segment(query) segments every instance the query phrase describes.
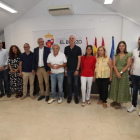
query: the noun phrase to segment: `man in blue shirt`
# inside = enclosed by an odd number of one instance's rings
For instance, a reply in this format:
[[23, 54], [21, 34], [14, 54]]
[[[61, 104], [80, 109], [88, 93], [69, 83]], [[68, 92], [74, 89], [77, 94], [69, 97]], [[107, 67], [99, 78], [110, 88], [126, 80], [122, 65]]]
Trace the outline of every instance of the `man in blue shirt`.
[[8, 51], [7, 50], [2, 48], [2, 42], [0, 39], [0, 92], [1, 90], [0, 98], [2, 98], [5, 94], [4, 95], [3, 83], [2, 85], [4, 79], [6, 90], [8, 99], [10, 96], [11, 98], [11, 94], [9, 92], [9, 87], [8, 72]]
[[20, 59], [20, 76], [23, 77], [23, 97], [22, 95], [21, 100], [25, 99], [27, 94], [27, 87], [28, 81], [29, 79], [30, 87], [30, 97], [33, 99], [35, 99], [34, 95], [33, 97], [34, 87], [34, 78], [35, 76], [33, 72], [32, 74], [33, 64], [33, 54], [30, 50], [30, 47], [28, 43], [26, 43], [25, 42], [24, 47], [25, 52], [21, 54]]

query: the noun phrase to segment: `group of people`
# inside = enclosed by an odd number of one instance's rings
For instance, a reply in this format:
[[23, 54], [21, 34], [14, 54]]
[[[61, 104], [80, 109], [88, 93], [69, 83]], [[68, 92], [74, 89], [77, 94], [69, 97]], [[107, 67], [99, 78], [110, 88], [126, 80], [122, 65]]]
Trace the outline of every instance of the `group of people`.
[[[64, 74], [68, 75], [67, 76], [68, 84], [68, 92], [67, 103], [71, 103], [72, 99], [73, 85], [74, 83], [74, 100], [77, 105], [79, 102], [79, 95], [78, 91], [79, 85], [79, 75], [81, 79], [82, 102], [81, 106], [89, 105], [91, 104], [90, 99], [91, 88], [93, 81], [96, 82], [99, 94], [99, 100], [96, 104], [102, 104], [104, 108], [107, 108], [107, 100], [108, 98], [113, 100], [110, 105], [116, 109], [121, 108], [121, 104], [125, 103], [131, 100], [129, 77], [128, 69], [130, 69], [130, 74], [132, 78], [133, 88], [132, 103], [132, 107], [127, 111], [130, 112], [136, 110], [137, 101], [139, 84], [140, 80], [140, 36], [138, 42], [138, 48], [134, 49], [133, 53], [127, 52], [127, 46], [124, 41], [120, 41], [118, 45], [112, 62], [111, 58], [107, 54], [105, 46], [100, 46], [97, 51], [97, 56], [94, 56], [93, 51], [93, 45], [87, 45], [85, 55], [82, 56], [82, 52], [80, 47], [75, 44], [76, 39], [74, 35], [71, 35], [69, 38], [70, 45], [64, 48], [64, 53], [60, 52], [60, 47], [57, 43], [52, 46], [52, 53], [49, 48], [44, 46], [44, 41], [41, 37], [37, 40], [39, 47], [35, 48], [33, 53], [30, 50], [30, 45], [27, 43], [24, 44], [24, 48], [25, 52], [21, 53], [20, 49], [15, 45], [10, 46], [9, 55], [7, 50], [2, 48], [2, 41], [0, 41], [0, 92], [1, 90], [0, 98], [4, 96], [3, 79], [5, 84], [5, 92], [7, 93], [7, 97], [11, 97], [11, 92], [16, 93], [16, 98], [21, 97], [22, 100], [26, 98], [27, 92], [27, 85], [29, 79], [30, 89], [30, 98], [35, 99], [33, 95], [34, 89], [34, 79], [36, 74], [39, 82], [40, 91], [41, 95], [39, 96], [38, 101], [44, 99], [49, 104], [55, 101], [56, 86], [58, 83], [58, 104], [62, 103], [63, 86]], [[50, 96], [49, 81], [49, 75], [51, 75], [51, 94]], [[46, 94], [45, 96], [43, 81], [45, 81]], [[10, 76], [10, 81], [8, 80], [8, 73]]]

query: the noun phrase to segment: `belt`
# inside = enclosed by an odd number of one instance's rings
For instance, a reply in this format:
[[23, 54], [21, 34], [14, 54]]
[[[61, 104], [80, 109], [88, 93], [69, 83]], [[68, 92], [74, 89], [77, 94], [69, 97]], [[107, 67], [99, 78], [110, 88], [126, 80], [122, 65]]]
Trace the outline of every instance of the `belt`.
[[40, 66], [42, 67], [37, 67], [40, 68], [44, 68], [44, 66]]

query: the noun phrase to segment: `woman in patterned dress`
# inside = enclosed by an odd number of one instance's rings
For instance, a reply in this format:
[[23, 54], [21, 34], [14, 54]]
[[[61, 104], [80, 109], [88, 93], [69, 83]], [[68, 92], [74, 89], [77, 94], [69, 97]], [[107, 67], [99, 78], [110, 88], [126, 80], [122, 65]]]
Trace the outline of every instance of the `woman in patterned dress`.
[[116, 109], [118, 109], [120, 108], [122, 103], [128, 103], [126, 102], [131, 101], [131, 98], [129, 86], [129, 80], [128, 69], [131, 63], [132, 57], [132, 53], [128, 53], [126, 47], [127, 47], [125, 42], [124, 41], [120, 41], [122, 42], [119, 42], [116, 52], [116, 54], [114, 54], [113, 63], [114, 72], [113, 73], [113, 77], [110, 88], [109, 94], [109, 98], [113, 100], [113, 101], [110, 105]]
[[12, 92], [16, 92], [16, 96], [15, 97], [17, 98], [22, 96], [23, 87], [23, 83], [22, 79], [19, 74], [19, 65], [21, 52], [17, 46], [16, 45], [12, 45], [10, 48], [9, 55], [9, 60], [10, 76], [10, 91]]

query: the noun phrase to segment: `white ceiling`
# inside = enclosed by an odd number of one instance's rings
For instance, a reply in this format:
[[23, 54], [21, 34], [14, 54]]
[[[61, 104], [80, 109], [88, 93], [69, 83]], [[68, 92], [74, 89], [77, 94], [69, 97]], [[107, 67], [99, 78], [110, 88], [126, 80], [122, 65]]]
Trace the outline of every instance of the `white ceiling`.
[[[89, 4], [89, 7], [91, 7], [92, 1], [96, 2], [97, 3], [113, 12], [119, 13], [127, 17], [132, 19], [140, 24], [140, 0], [114, 0], [113, 4], [111, 5], [104, 5], [104, 0], [84, 0]], [[16, 14], [12, 14], [0, 8], [0, 36], [3, 32], [4, 28], [15, 21], [22, 16], [28, 11], [32, 8], [38, 3], [42, 0], [0, 0], [10, 5], [18, 11], [18, 13]], [[65, 0], [51, 0], [54, 4], [55, 5], [61, 1], [64, 3]], [[68, 1], [70, 2], [71, 1], [72, 4], [76, 3], [77, 0], [67, 0]], [[84, 7], [84, 3], [83, 5], [82, 1], [79, 5], [80, 8]], [[86, 15], [86, 11], [82, 11], [85, 12]], [[95, 4], [94, 2], [93, 4]]]
[[42, 0], [0, 0], [1, 1], [8, 4], [9, 5], [16, 9], [18, 12], [17, 14], [13, 14], [8, 12], [9, 11], [3, 10], [4, 9], [0, 8], [0, 36], [3, 32], [4, 28], [10, 24], [11, 23], [15, 21], [22, 16], [33, 7]]
[[105, 6], [105, 7], [114, 12], [120, 13], [120, 14], [125, 16], [135, 21], [140, 24], [140, 0], [114, 0], [112, 4], [110, 5], [104, 5], [104, 1], [106, 0], [93, 0], [93, 1]]

